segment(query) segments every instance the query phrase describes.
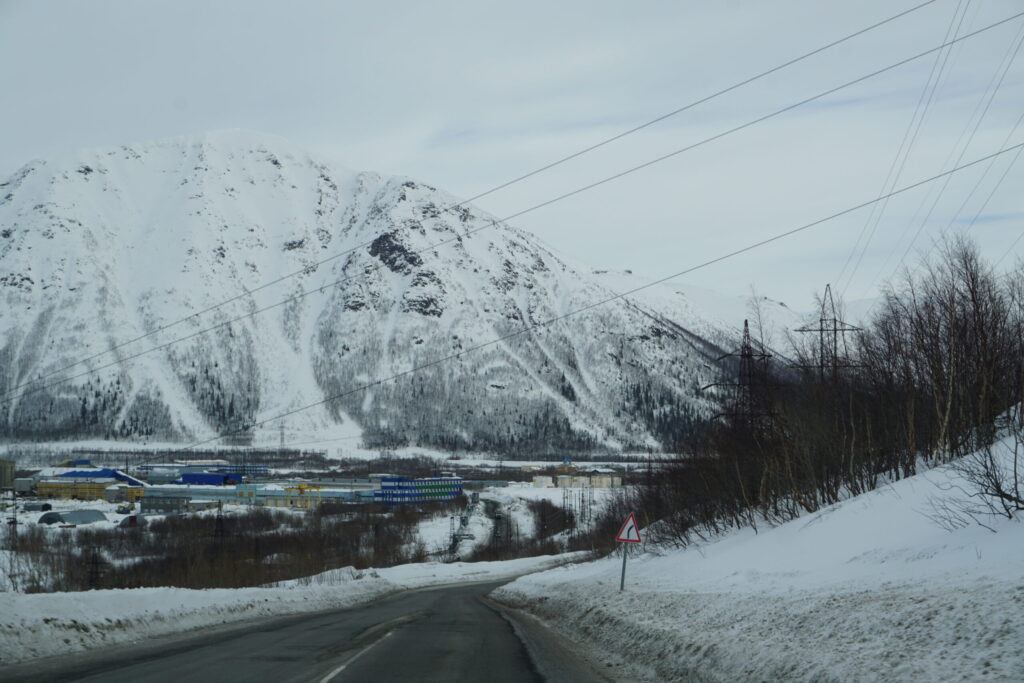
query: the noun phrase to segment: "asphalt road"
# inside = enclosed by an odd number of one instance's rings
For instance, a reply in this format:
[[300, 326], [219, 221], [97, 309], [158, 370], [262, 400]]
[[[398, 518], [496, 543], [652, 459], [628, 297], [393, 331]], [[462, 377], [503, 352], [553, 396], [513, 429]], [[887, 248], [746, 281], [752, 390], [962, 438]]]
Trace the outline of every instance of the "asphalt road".
[[172, 639], [164, 647], [158, 642], [139, 647], [124, 647], [65, 658], [57, 658], [0, 669], [0, 679], [7, 681], [200, 682], [260, 681], [333, 683], [391, 681], [482, 681], [490, 683], [530, 681], [607, 681], [605, 674], [574, 654], [572, 645], [528, 618], [513, 615], [484, 597], [503, 582], [461, 585], [404, 592], [361, 607], [301, 617], [278, 619], [244, 628]]

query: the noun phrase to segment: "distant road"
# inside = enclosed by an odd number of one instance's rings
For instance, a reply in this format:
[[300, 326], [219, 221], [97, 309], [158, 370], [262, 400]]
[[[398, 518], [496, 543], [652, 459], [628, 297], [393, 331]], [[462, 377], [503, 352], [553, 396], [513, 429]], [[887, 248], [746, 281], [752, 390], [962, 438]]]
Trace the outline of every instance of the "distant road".
[[282, 618], [232, 631], [173, 639], [161, 646], [160, 639], [147, 644], [0, 668], [0, 679], [7, 681], [203, 682], [257, 681], [334, 683], [390, 681], [499, 682], [544, 681], [607, 681], [612, 680], [572, 653], [570, 644], [530, 620], [514, 619], [484, 597], [504, 581], [404, 592], [361, 607], [304, 617]]

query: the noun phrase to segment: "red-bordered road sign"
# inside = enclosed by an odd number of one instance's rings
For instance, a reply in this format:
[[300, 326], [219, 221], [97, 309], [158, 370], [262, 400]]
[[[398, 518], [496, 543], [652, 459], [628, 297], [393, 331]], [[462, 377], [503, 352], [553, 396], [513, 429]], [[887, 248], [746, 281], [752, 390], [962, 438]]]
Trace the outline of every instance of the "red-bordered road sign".
[[641, 536], [633, 513], [631, 513], [617, 534], [616, 541], [620, 542], [641, 543]]

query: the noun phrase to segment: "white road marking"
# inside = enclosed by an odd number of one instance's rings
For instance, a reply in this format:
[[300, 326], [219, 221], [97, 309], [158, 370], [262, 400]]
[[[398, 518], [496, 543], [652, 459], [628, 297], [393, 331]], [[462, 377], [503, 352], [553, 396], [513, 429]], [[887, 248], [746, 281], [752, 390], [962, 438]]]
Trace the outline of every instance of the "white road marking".
[[368, 651], [374, 647], [392, 634], [393, 630], [383, 635], [383, 636], [360, 651], [355, 655], [320, 679], [317, 683], [328, 683], [341, 673], [351, 664]]

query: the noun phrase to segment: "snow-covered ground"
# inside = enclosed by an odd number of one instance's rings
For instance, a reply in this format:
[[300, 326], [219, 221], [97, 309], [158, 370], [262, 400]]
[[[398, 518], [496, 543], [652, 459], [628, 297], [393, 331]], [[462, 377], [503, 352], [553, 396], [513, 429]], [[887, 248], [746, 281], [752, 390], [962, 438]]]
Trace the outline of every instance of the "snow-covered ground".
[[354, 606], [397, 591], [456, 582], [499, 580], [553, 566], [577, 558], [563, 555], [484, 563], [425, 563], [359, 571], [347, 568], [264, 588], [195, 590], [176, 588], [151, 588], [41, 594], [0, 593], [0, 664], [83, 651], [95, 647], [134, 642], [163, 635], [261, 617], [270, 617]]
[[527, 483], [514, 483], [506, 487], [487, 487], [481, 493], [481, 499], [496, 501], [501, 507], [502, 514], [508, 514], [512, 524], [522, 538], [532, 537], [534, 529], [534, 516], [529, 507], [529, 501], [547, 500], [559, 507], [565, 507], [579, 513], [582, 507], [580, 497], [587, 496], [591, 514], [589, 518], [578, 520], [581, 530], [598, 516], [603, 506], [616, 495], [618, 489], [546, 488], [539, 488]]
[[[484, 514], [483, 506], [478, 504], [469, 504], [465, 510], [466, 524], [462, 526], [459, 514], [454, 517], [454, 530], [461, 535], [455, 553], [456, 557], [467, 557], [476, 549], [487, 544], [493, 528], [493, 521]], [[441, 557], [447, 553], [452, 531], [452, 520], [447, 512], [419, 522], [417, 532], [419, 541], [423, 543], [430, 556]]]
[[629, 556], [626, 591], [619, 593], [620, 556], [523, 577], [495, 592], [498, 599], [530, 611], [613, 666], [623, 680], [790, 680], [823, 681], [874, 680], [940, 681], [963, 680], [1024, 681], [1024, 525], [1018, 520], [984, 518], [986, 528], [974, 523], [949, 531], [935, 521], [936, 504], [964, 499], [966, 486], [957, 474], [948, 467], [932, 470], [773, 528], [745, 529], [685, 550]]

